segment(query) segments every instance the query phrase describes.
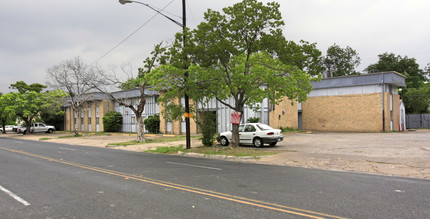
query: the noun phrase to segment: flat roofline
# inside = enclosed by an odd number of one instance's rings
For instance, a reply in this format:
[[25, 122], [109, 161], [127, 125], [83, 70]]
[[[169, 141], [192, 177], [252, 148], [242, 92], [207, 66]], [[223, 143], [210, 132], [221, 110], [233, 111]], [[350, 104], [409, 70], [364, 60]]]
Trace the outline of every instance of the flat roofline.
[[316, 82], [314, 81], [311, 82], [313, 89], [318, 89], [331, 88], [344, 87], [363, 86], [367, 85], [390, 84], [399, 87], [406, 87], [405, 78], [406, 77], [395, 71], [390, 71], [388, 72], [381, 72], [366, 74], [355, 75], [341, 76], [343, 77], [326, 78]]

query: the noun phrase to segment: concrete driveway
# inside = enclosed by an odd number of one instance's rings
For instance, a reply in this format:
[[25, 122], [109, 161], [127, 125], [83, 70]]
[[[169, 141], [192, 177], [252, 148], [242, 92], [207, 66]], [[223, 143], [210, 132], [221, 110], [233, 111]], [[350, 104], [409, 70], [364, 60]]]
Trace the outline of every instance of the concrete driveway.
[[263, 158], [258, 162], [269, 164], [295, 166], [345, 171], [361, 172], [388, 175], [430, 179], [430, 130], [419, 130], [406, 132], [376, 133], [313, 133], [309, 134], [299, 133], [289, 133], [284, 135], [285, 139], [279, 146], [269, 149], [282, 152], [283, 153], [269, 157]]
[[[430, 179], [430, 130], [418, 130], [409, 132], [375, 133], [289, 133], [285, 134], [284, 141], [280, 143], [275, 147], [262, 148], [261, 150], [272, 150], [278, 152], [278, 154], [257, 159], [244, 159], [240, 161], [274, 165], [293, 166], [311, 168], [378, 174], [407, 177]], [[47, 134], [46, 133], [33, 135], [1, 134], [0, 137], [5, 137], [32, 140], [38, 140], [41, 138], [51, 138], [45, 141], [61, 143], [88, 146], [105, 147], [109, 143], [121, 142], [134, 140], [137, 135], [120, 134], [74, 138], [57, 138], [58, 136], [66, 134]], [[171, 146], [186, 145], [183, 141], [176, 142], [154, 143], [141, 145], [110, 147], [118, 149], [136, 151], [142, 151], [159, 146]], [[192, 146], [199, 146], [202, 144], [197, 140], [193, 140]]]

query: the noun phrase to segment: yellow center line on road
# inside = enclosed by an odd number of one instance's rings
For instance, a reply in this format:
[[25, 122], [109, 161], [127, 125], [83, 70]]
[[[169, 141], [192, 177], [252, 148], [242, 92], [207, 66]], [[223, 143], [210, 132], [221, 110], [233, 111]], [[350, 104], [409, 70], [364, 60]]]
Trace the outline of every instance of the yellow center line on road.
[[0, 150], [1, 149], [11, 152], [17, 153], [50, 161], [80, 168], [86, 169], [117, 176], [121, 177], [125, 179], [132, 179], [138, 181], [152, 184], [164, 187], [180, 190], [211, 197], [217, 198], [234, 202], [253, 206], [272, 210], [286, 213], [305, 217], [319, 219], [324, 218], [328, 218], [345, 219], [343, 217], [311, 211], [287, 206], [241, 197], [207, 190], [197, 188], [173, 183], [130, 174], [102, 168], [62, 160], [44, 156], [31, 153], [20, 150], [16, 150], [0, 146]]

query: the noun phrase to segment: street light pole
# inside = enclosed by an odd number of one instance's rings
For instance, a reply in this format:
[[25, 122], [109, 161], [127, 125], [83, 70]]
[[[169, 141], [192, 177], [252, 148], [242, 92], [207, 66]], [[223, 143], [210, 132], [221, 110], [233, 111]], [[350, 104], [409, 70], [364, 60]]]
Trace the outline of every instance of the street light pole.
[[[186, 63], [187, 59], [187, 55], [185, 54], [186, 38], [185, 32], [186, 26], [186, 4], [185, 0], [182, 0], [182, 24], [175, 20], [167, 16], [160, 11], [156, 9], [145, 3], [139, 2], [140, 1], [123, 0], [119, 0], [119, 3], [124, 4], [131, 3], [135, 3], [143, 5], [155, 11], [168, 19], [178, 25], [182, 27], [183, 35], [184, 65], [185, 75], [185, 82], [187, 82], [188, 76], [188, 67]], [[189, 149], [191, 148], [190, 131], [190, 120], [189, 97], [187, 93], [187, 90], [185, 90], [185, 96], [184, 94], [185, 104], [185, 115], [188, 115], [185, 117], [186, 129], [186, 148]]]

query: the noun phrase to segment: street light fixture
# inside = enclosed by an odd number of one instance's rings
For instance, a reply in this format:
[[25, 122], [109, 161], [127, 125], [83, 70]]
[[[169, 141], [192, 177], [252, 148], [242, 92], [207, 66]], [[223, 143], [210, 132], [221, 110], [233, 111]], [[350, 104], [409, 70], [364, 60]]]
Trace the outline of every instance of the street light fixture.
[[[185, 30], [186, 26], [186, 5], [185, 0], [182, 0], [182, 24], [164, 14], [160, 11], [145, 3], [137, 1], [127, 0], [119, 0], [119, 3], [124, 4], [131, 3], [135, 3], [143, 5], [155, 11], [171, 21], [183, 28], [183, 48], [185, 48], [186, 42]], [[189, 104], [189, 98], [186, 92], [185, 93], [184, 97], [185, 101], [185, 112], [187, 116], [185, 117], [186, 127], [186, 148], [189, 149], [191, 148], [190, 131], [190, 119], [188, 115], [190, 115]], [[188, 75], [187, 67], [185, 65], [185, 82], [187, 81]], [[187, 57], [184, 58], [187, 59]]]
[[143, 5], [155, 11], [163, 16], [173, 22], [181, 27], [185, 28], [184, 27], [184, 24], [181, 23], [171, 18], [164, 14], [160, 11], [154, 8], [148, 4], [141, 2], [137, 1], [125, 0], [119, 0], [119, 3], [124, 4], [131, 3], [135, 3]]

